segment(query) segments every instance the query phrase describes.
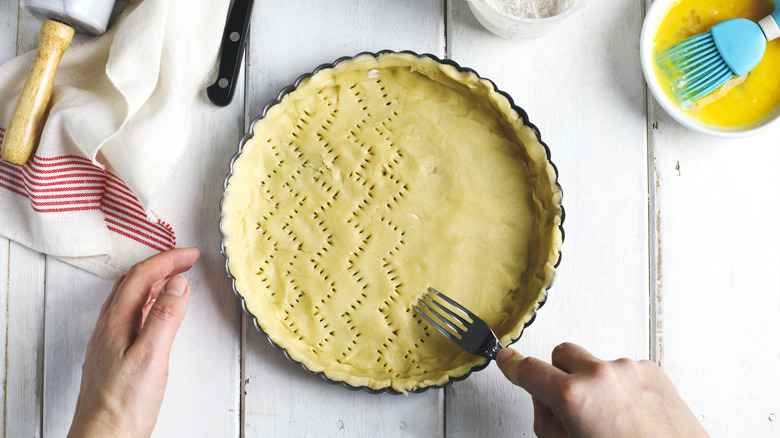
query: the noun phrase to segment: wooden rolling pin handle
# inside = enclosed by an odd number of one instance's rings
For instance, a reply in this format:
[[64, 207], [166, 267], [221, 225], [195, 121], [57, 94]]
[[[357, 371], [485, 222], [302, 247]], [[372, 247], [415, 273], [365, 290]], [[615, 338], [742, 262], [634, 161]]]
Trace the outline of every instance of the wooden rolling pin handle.
[[66, 24], [51, 20], [45, 20], [40, 31], [37, 54], [21, 93], [12, 113], [2, 144], [2, 158], [11, 163], [19, 165], [25, 164], [38, 144], [44, 123], [56, 73], [63, 55], [70, 43], [74, 34], [74, 29]]

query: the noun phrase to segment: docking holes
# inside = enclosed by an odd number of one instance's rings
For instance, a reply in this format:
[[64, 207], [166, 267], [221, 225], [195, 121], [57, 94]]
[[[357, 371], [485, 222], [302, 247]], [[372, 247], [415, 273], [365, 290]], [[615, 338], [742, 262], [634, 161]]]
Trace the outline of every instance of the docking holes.
[[[318, 91], [314, 102], [299, 111], [300, 118], [288, 122], [290, 130], [284, 137], [263, 139], [264, 167], [255, 191], [264, 207], [254, 222], [260, 263], [256, 270], [256, 280], [267, 293], [268, 301], [273, 303], [284, 327], [305, 345], [301, 351], [349, 366], [354, 358], [367, 359], [390, 378], [398, 378], [408, 373], [418, 360], [409, 341], [409, 322], [413, 321], [412, 340], [418, 346], [427, 341], [427, 331], [404, 298], [409, 283], [404, 282], [403, 252], [406, 244], [407, 205], [410, 187], [403, 179], [404, 153], [392, 134], [399, 113], [391, 106], [396, 102], [378, 77], [351, 84], [347, 89], [326, 88]], [[338, 110], [346, 99], [355, 110]]]

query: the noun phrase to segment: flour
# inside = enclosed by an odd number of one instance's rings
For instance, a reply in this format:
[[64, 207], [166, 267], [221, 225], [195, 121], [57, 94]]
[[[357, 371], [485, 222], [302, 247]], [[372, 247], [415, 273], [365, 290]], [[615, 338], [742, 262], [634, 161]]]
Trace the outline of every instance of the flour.
[[498, 10], [510, 15], [520, 18], [546, 18], [556, 16], [566, 12], [575, 4], [577, 0], [484, 0], [491, 6]]

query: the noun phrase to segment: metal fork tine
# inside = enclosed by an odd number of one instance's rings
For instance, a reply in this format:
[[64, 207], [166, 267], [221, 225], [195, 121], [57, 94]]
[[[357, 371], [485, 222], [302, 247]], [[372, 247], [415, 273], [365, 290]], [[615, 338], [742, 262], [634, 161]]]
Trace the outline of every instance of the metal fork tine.
[[[443, 294], [438, 291], [432, 287], [429, 287], [428, 290], [434, 293], [438, 297], [439, 297], [467, 316], [471, 320], [463, 323], [464, 325], [468, 323], [473, 322], [476, 317], [472, 312], [455, 301]], [[451, 310], [449, 313], [452, 314]], [[445, 307], [439, 306], [443, 308]]]
[[452, 299], [430, 287], [427, 292], [421, 297], [413, 307], [416, 313], [432, 325], [441, 333], [465, 351], [491, 359], [495, 359], [497, 353], [503, 347], [495, 334], [486, 322]]
[[466, 330], [464, 327], [459, 327], [449, 320], [443, 315], [438, 311], [432, 307], [427, 303], [423, 301], [420, 301], [420, 304], [426, 308], [431, 314], [435, 316], [451, 329], [453, 334], [457, 337], [462, 337]]
[[[453, 342], [457, 342], [459, 339], [452, 334], [441, 326], [431, 318], [422, 311], [416, 307], [414, 307], [415, 312], [435, 327], [438, 331], [444, 335]], [[422, 303], [426, 307], [430, 309], [428, 306]]]
[[[468, 320], [462, 316], [438, 302], [428, 295], [424, 295], [419, 302], [426, 305], [427, 308], [439, 317], [447, 322], [448, 325], [454, 329], [456, 328], [451, 325], [451, 321], [443, 316], [448, 316], [458, 324], [459, 324], [457, 330], [461, 331], [465, 331], [467, 326], [473, 321]], [[436, 306], [436, 308], [441, 309], [441, 311], [435, 309], [425, 302], [426, 299]], [[443, 298], [447, 298], [444, 295], [439, 295]]]

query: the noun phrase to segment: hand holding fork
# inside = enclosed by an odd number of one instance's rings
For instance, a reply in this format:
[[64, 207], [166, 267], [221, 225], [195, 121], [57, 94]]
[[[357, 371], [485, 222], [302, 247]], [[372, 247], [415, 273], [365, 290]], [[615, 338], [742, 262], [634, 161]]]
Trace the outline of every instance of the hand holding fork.
[[677, 392], [671, 381], [655, 363], [647, 360], [637, 361], [626, 359], [602, 361], [580, 346], [570, 343], [559, 344], [552, 352], [552, 364], [532, 357], [525, 357], [511, 349], [502, 347], [494, 333], [486, 323], [460, 304], [430, 287], [428, 293], [421, 298], [414, 310], [456, 344], [467, 352], [496, 360], [498, 366], [508, 379], [531, 394], [534, 408], [534, 430], [539, 437], [592, 437], [609, 436], [632, 437], [708, 437], [707, 433]]

